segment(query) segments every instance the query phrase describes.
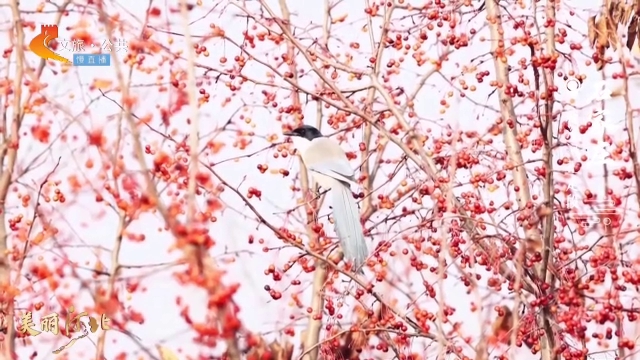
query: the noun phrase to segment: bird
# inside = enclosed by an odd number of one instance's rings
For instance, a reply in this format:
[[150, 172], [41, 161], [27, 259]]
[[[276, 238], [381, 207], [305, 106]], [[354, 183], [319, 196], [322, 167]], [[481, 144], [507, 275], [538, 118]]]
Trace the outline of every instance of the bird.
[[323, 191], [331, 194], [334, 223], [336, 232], [340, 241], [344, 257], [348, 261], [353, 261], [353, 269], [360, 273], [369, 253], [360, 221], [359, 210], [352, 193], [350, 183], [356, 183], [354, 172], [349, 163], [345, 152], [336, 141], [324, 136], [315, 126], [303, 125], [283, 135], [291, 138], [312, 178]]

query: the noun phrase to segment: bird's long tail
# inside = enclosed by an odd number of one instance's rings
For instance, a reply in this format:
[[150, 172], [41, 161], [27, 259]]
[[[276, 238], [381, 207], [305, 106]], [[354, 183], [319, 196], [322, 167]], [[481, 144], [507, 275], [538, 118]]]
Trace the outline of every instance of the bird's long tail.
[[354, 271], [359, 270], [364, 263], [368, 256], [368, 251], [361, 225], [358, 207], [352, 194], [348, 183], [342, 182], [336, 180], [336, 186], [331, 189], [332, 195], [333, 214], [336, 232], [340, 240], [345, 259], [353, 261]]

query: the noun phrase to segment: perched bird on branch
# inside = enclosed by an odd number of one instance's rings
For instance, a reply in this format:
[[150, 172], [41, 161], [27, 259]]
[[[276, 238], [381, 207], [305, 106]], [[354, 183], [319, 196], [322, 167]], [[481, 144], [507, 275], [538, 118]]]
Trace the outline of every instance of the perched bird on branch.
[[283, 134], [298, 139], [295, 143], [305, 165], [309, 171], [313, 179], [323, 190], [331, 192], [334, 224], [341, 245], [345, 260], [353, 260], [353, 270], [360, 270], [368, 255], [368, 251], [360, 221], [359, 210], [350, 188], [350, 182], [355, 182], [354, 172], [349, 163], [345, 152], [335, 141], [323, 136], [321, 132], [313, 126], [304, 125], [294, 130]]

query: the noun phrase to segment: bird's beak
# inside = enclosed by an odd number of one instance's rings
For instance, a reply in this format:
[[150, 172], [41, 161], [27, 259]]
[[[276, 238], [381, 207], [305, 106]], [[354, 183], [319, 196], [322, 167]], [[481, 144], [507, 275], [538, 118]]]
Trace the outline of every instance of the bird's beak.
[[293, 132], [284, 132], [283, 135], [288, 136], [295, 136], [297, 135]]

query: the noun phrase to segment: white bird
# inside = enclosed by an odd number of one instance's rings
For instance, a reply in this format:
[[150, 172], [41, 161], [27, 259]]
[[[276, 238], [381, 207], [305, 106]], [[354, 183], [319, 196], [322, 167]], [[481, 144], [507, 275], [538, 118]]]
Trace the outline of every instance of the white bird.
[[298, 128], [283, 134], [292, 137], [305, 165], [311, 174], [314, 181], [325, 191], [329, 191], [332, 195], [332, 204], [335, 227], [346, 260], [353, 260], [353, 270], [360, 271], [368, 256], [368, 251], [363, 232], [358, 208], [350, 188], [350, 182], [356, 182], [354, 172], [349, 163], [345, 152], [335, 141], [323, 136], [321, 132], [313, 126], [304, 125]]

